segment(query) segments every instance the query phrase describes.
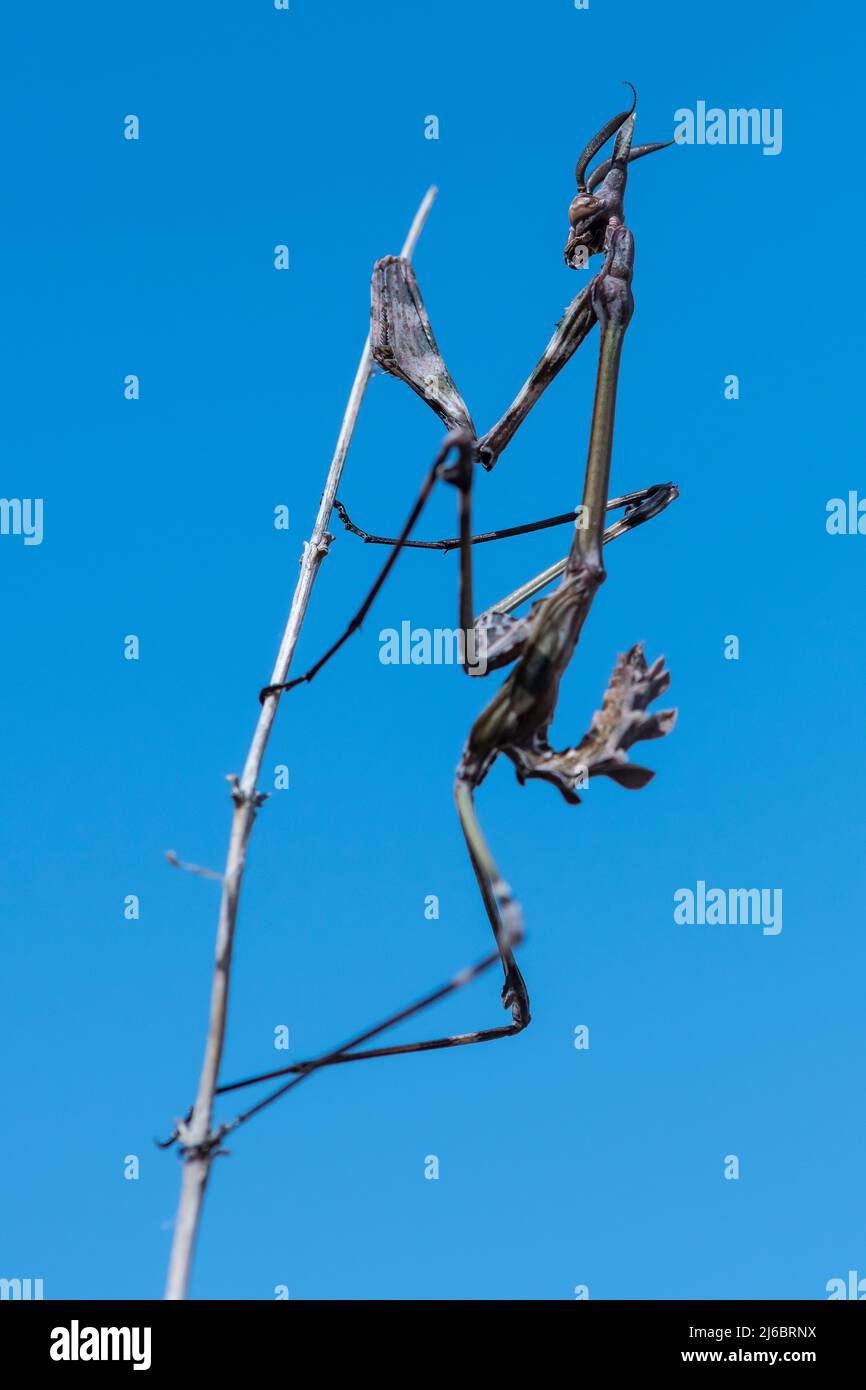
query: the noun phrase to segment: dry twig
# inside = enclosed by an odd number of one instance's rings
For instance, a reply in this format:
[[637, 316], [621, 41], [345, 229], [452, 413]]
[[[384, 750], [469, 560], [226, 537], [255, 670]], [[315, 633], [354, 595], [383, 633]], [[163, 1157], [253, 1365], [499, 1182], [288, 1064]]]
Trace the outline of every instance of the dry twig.
[[[258, 809], [265, 798], [256, 789], [261, 766], [279, 702], [278, 689], [264, 699], [241, 777], [232, 779], [233, 816], [219, 913], [207, 1039], [197, 1095], [189, 1122], [178, 1127], [183, 1146], [183, 1176], [165, 1295], [168, 1300], [185, 1299], [204, 1197], [218, 1140], [212, 1132], [212, 1113], [224, 1044], [234, 938], [247, 846]], [[328, 551], [331, 538], [327, 529], [364, 393], [373, 368], [369, 335], [364, 345], [328, 474], [315, 525], [305, 546], [291, 608], [270, 681], [275, 687], [285, 682], [321, 563]], [[419, 206], [401, 253], [407, 259], [411, 257], [438, 191], [432, 186]]]

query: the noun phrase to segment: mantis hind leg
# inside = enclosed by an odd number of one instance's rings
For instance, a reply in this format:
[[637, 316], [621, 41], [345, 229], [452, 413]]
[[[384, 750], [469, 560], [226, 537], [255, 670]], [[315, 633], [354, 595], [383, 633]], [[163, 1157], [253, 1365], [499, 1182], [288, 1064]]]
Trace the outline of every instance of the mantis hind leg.
[[514, 948], [523, 940], [523, 922], [521, 909], [508, 884], [502, 877], [486, 842], [475, 809], [472, 788], [466, 780], [458, 778], [455, 789], [455, 800], [470, 859], [504, 968], [505, 980], [502, 992], [503, 1007], [511, 1009], [513, 1023], [519, 1029], [525, 1028], [531, 1020], [530, 1003], [527, 988], [514, 957]]

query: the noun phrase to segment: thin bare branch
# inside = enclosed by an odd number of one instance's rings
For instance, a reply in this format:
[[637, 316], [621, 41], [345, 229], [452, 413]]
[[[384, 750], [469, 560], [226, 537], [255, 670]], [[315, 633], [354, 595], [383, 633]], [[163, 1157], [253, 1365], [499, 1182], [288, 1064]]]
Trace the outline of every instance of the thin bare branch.
[[[206, 1045], [199, 1085], [191, 1119], [183, 1134], [184, 1150], [183, 1178], [165, 1294], [167, 1300], [186, 1299], [199, 1222], [215, 1150], [211, 1129], [213, 1105], [224, 1044], [234, 938], [248, 842], [262, 797], [255, 788], [281, 695], [275, 689], [262, 704], [242, 774], [233, 787], [234, 810], [222, 889]], [[316, 578], [331, 541], [327, 528], [373, 362], [369, 334], [363, 349], [328, 473], [315, 525], [305, 547], [290, 611], [271, 677], [271, 685], [278, 686], [286, 680]], [[431, 186], [419, 207], [400, 255], [411, 257], [438, 190]]]

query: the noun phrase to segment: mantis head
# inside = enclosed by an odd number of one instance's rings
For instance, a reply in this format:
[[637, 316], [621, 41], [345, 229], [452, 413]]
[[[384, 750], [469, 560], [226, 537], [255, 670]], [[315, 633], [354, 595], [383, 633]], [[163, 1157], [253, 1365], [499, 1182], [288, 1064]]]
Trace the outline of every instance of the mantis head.
[[[629, 162], [671, 145], [673, 141], [632, 146], [637, 91], [629, 82], [634, 97], [630, 109], [620, 113], [605, 124], [584, 147], [576, 166], [577, 193], [569, 209], [570, 230], [564, 256], [566, 264], [573, 268], [585, 268], [589, 256], [606, 250], [607, 233], [612, 218], [623, 222], [627, 169]], [[612, 157], [604, 161], [587, 178], [587, 169], [592, 159], [612, 136], [616, 137]]]

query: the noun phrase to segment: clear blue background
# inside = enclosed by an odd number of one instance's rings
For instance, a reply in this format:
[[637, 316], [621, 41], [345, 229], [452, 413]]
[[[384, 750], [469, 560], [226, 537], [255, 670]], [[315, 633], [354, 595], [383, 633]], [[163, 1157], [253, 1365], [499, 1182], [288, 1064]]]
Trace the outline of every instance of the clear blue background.
[[[371, 264], [398, 247], [427, 184], [442, 188], [415, 262], [448, 364], [483, 431], [511, 399], [585, 275], [562, 265], [575, 158], [585, 139], [623, 103], [623, 77], [640, 89], [638, 139], [669, 138], [678, 106], [782, 107], [784, 152], [772, 159], [755, 147], [677, 147], [634, 167], [626, 210], [637, 241], [636, 312], [625, 353], [612, 482], [616, 492], [674, 478], [683, 496], [663, 517], [610, 550], [608, 578], [563, 691], [553, 739], [571, 744], [588, 724], [617, 653], [639, 639], [668, 658], [680, 720], [673, 737], [646, 748], [658, 778], [640, 794], [596, 784], [578, 809], [498, 764], [478, 798], [485, 829], [525, 908], [533, 1027], [516, 1042], [344, 1068], [316, 1078], [237, 1135], [209, 1190], [192, 1292], [198, 1298], [356, 1298], [567, 1299], [585, 1282], [592, 1298], [824, 1298], [827, 1279], [866, 1269], [863, 1211], [864, 538], [826, 535], [826, 500], [865, 486], [861, 421], [862, 11], [855, 5], [732, 2], [720, 10], [619, 0], [406, 4], [246, 3], [24, 6], [6, 17], [3, 64], [2, 495], [45, 498], [44, 544], [3, 536], [2, 827], [4, 1081], [0, 1276], [44, 1278], [46, 1297], [160, 1297], [178, 1192], [179, 1161], [151, 1146], [192, 1098], [203, 1046], [218, 887], [169, 868], [164, 851], [221, 868], [231, 813], [225, 775], [242, 767], [366, 329]], [[488, 949], [489, 935], [451, 804], [452, 773], [470, 723], [493, 690], [447, 667], [382, 667], [379, 628], [456, 622], [456, 557], [406, 554], [365, 629], [314, 685], [283, 702], [264, 771], [288, 764], [292, 789], [273, 793], [254, 832], [240, 919], [225, 1079], [280, 1064], [272, 1029], [291, 1028], [291, 1060], [311, 1055], [418, 995]], [[578, 501], [595, 367], [594, 341], [577, 356], [476, 494], [479, 529], [563, 511]], [[394, 532], [441, 438], [440, 424], [404, 386], [381, 376], [372, 382], [339, 494], [363, 526]], [[335, 529], [298, 655], [308, 663], [337, 632], [384, 556]], [[696, 883], [784, 889], [784, 930], [676, 926], [672, 894]], [[567, 535], [550, 532], [477, 550], [477, 597], [489, 602], [561, 554]], [[493, 975], [422, 1020], [422, 1035], [501, 1022]], [[433, 502], [422, 534], [453, 534], [453, 495]], [[141, 661], [123, 660], [125, 634], [140, 635]], [[291, 271], [274, 271], [273, 247], [290, 245]], [[723, 399], [725, 374], [740, 375], [741, 400]], [[723, 1180], [724, 1155], [740, 1156], [740, 1181]], [[141, 921], [123, 919], [128, 893], [141, 895]], [[291, 531], [273, 530], [277, 504], [291, 507]], [[140, 115], [140, 142], [122, 138], [128, 113]], [[140, 1181], [123, 1179], [126, 1154], [140, 1155]], [[440, 896], [441, 920], [424, 920], [425, 895]], [[130, 372], [141, 376], [141, 400], [122, 398]], [[740, 635], [740, 662], [722, 659], [730, 633]], [[589, 1025], [590, 1050], [573, 1049], [575, 1025]], [[423, 1179], [426, 1154], [439, 1156], [440, 1181]], [[424, 139], [424, 116], [437, 114], [440, 140]]]

